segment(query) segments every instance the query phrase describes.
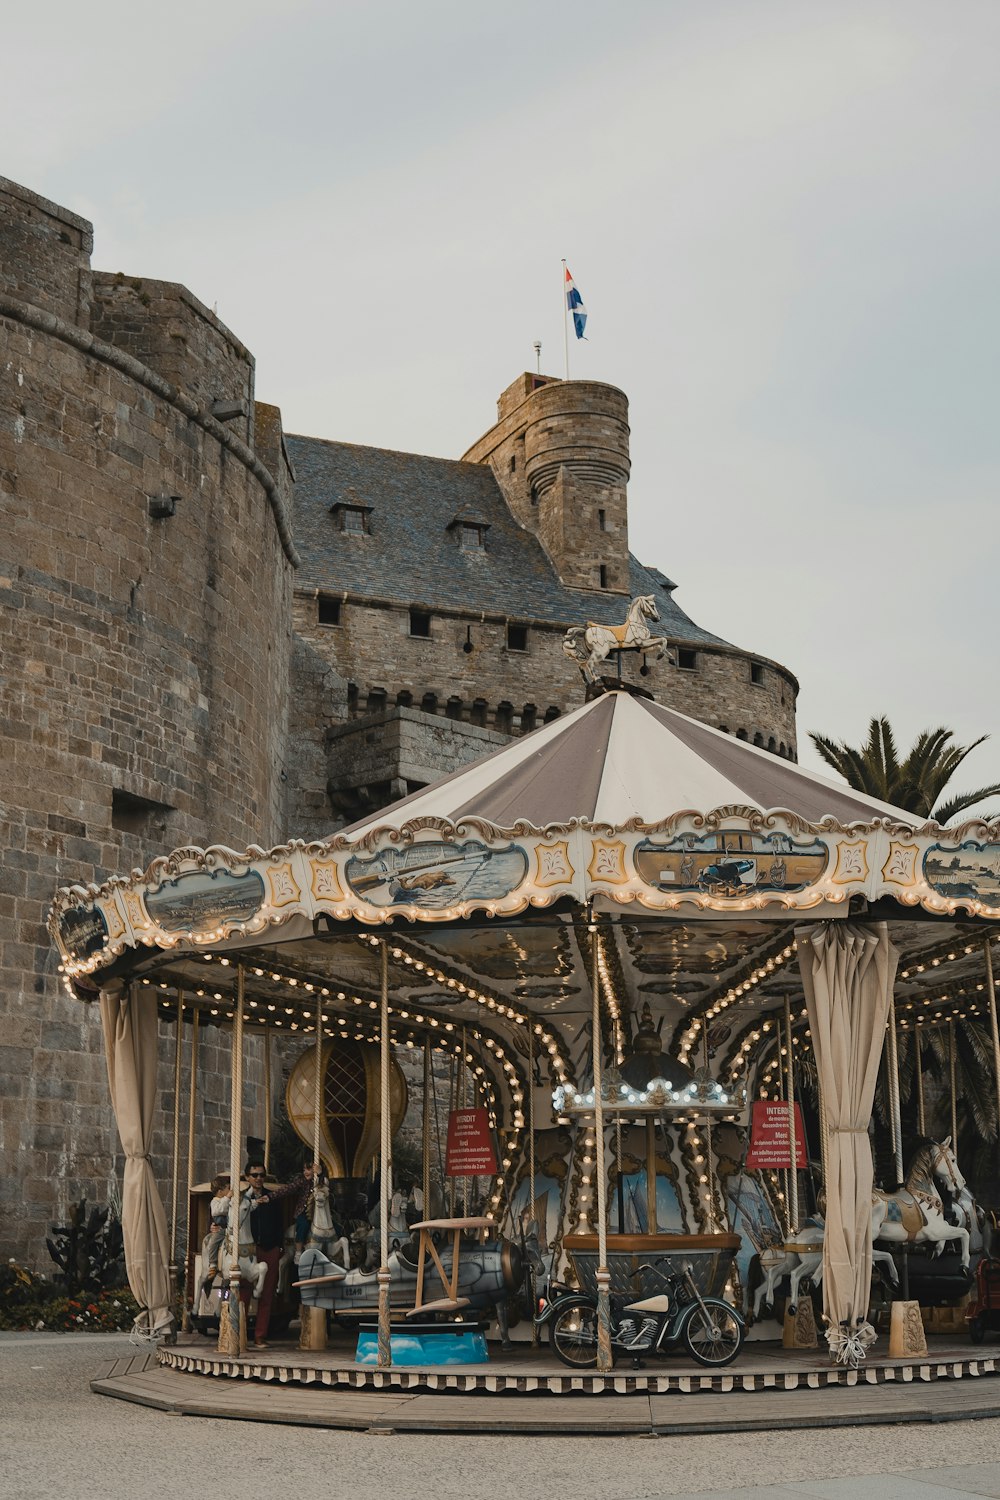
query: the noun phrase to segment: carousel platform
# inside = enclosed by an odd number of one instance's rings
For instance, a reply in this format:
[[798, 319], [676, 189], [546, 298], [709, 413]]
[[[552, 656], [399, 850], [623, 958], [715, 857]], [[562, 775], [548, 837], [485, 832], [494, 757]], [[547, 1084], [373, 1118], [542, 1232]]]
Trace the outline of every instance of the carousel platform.
[[928, 1356], [917, 1361], [872, 1358], [858, 1372], [831, 1366], [821, 1351], [786, 1351], [774, 1346], [754, 1346], [728, 1369], [713, 1373], [678, 1359], [649, 1362], [642, 1371], [618, 1366], [610, 1375], [576, 1374], [552, 1359], [547, 1349], [492, 1352], [488, 1365], [380, 1370], [354, 1363], [347, 1344], [317, 1354], [279, 1345], [235, 1360], [218, 1354], [202, 1339], [192, 1338], [147, 1354], [122, 1358], [91, 1382], [93, 1392], [174, 1413], [379, 1432], [562, 1433], [660, 1435], [960, 1420], [1000, 1416], [1000, 1380], [1000, 1346], [976, 1349], [965, 1340], [932, 1340]]

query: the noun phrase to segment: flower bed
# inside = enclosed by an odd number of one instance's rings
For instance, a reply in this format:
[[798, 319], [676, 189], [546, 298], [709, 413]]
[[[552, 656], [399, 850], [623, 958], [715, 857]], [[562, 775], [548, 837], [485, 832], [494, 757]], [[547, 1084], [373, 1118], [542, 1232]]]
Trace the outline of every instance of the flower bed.
[[69, 1296], [54, 1283], [11, 1260], [0, 1271], [0, 1330], [99, 1331], [130, 1330], [139, 1310], [128, 1288], [115, 1288]]

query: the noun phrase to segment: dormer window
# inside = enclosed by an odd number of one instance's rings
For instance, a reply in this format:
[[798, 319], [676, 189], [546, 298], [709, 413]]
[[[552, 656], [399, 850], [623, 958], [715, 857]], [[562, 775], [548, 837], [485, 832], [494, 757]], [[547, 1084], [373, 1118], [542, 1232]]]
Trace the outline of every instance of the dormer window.
[[486, 534], [490, 523], [476, 513], [459, 512], [450, 522], [447, 529], [457, 535], [459, 547], [463, 552], [474, 553], [482, 553], [486, 551]]
[[372, 507], [352, 501], [337, 501], [330, 508], [330, 513], [338, 529], [343, 533], [355, 536], [370, 534], [370, 518]]

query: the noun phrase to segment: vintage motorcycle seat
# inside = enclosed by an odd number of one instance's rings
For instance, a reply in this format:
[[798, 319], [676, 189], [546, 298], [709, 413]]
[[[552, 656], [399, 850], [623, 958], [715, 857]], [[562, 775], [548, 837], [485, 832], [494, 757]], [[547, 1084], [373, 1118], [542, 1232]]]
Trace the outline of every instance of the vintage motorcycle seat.
[[662, 1313], [669, 1311], [671, 1304], [669, 1294], [661, 1293], [627, 1304], [625, 1311], [629, 1312]]

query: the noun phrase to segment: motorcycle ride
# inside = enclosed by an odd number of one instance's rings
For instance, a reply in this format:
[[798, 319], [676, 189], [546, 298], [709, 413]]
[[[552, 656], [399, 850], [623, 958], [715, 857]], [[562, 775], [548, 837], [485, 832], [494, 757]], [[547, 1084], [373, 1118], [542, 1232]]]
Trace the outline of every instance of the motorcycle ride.
[[[611, 1345], [613, 1360], [629, 1355], [638, 1367], [642, 1355], [666, 1355], [683, 1349], [699, 1364], [718, 1368], [729, 1364], [741, 1352], [746, 1328], [741, 1314], [722, 1298], [700, 1295], [689, 1264], [676, 1271], [666, 1256], [651, 1264], [642, 1264], [638, 1270], [662, 1288], [651, 1295], [631, 1298], [612, 1295], [610, 1299], [611, 1323]], [[547, 1328], [551, 1347], [561, 1362], [574, 1369], [594, 1368], [597, 1362], [598, 1330], [597, 1299], [576, 1289], [555, 1285], [549, 1298], [541, 1298], [535, 1325]]]

